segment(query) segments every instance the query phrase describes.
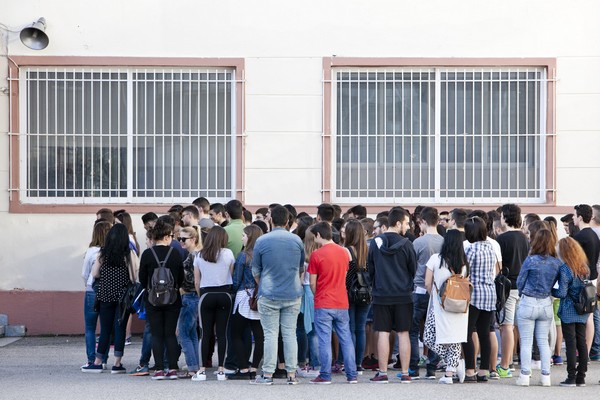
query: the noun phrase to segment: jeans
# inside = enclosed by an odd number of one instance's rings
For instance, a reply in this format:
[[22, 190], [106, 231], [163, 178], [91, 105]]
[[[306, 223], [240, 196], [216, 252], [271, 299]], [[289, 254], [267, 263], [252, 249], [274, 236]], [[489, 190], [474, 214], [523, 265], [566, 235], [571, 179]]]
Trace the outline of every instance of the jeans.
[[144, 328], [141, 355], [139, 363], [140, 366], [149, 366], [152, 350], [152, 336], [151, 331], [150, 324], [148, 319], [146, 319]]
[[178, 341], [185, 356], [187, 366], [189, 371], [196, 372], [199, 368], [199, 346], [197, 326], [198, 322], [198, 303], [199, 299], [196, 293], [188, 293], [183, 295], [182, 296], [182, 306], [179, 317], [178, 326], [179, 335], [178, 337]]
[[288, 373], [295, 373], [297, 365], [297, 352], [296, 327], [301, 301], [300, 297], [293, 300], [271, 300], [264, 296], [259, 298], [258, 305], [258, 310], [264, 333], [264, 350], [263, 373], [269, 377], [274, 373], [277, 362], [277, 353], [279, 330], [281, 330], [284, 345], [285, 363], [285, 367]]
[[540, 354], [542, 374], [546, 375], [550, 374], [550, 362], [549, 331], [553, 322], [553, 312], [552, 301], [550, 297], [541, 299], [522, 295], [517, 312], [517, 322], [519, 327], [520, 339], [520, 351], [521, 373], [527, 376], [531, 374], [532, 347], [535, 334]]
[[351, 303], [348, 311], [349, 315], [349, 323], [352, 339], [355, 349], [355, 357], [356, 365], [359, 366], [362, 360], [366, 343], [366, 332], [365, 328], [367, 319], [367, 314], [369, 310], [369, 305], [362, 305], [358, 306]]
[[127, 314], [121, 323], [115, 322], [118, 306], [118, 302], [104, 302], [100, 301], [99, 304], [100, 308], [99, 312], [101, 329], [99, 342], [97, 348], [96, 357], [104, 360], [108, 355], [111, 334], [114, 328], [114, 353], [115, 357], [122, 357], [123, 355], [127, 322], [130, 314]]
[[590, 356], [600, 356], [600, 309], [598, 308], [594, 311], [593, 315], [594, 331], [594, 335], [592, 344], [590, 352]]
[[[419, 338], [421, 326], [425, 321], [427, 314], [430, 294], [423, 294], [413, 293], [413, 321], [409, 333], [411, 348], [411, 354], [409, 366], [411, 371], [418, 371], [419, 367], [418, 365], [420, 356], [419, 351]], [[428, 358], [432, 364], [438, 357], [433, 350], [429, 349]]]
[[312, 329], [307, 335], [305, 328], [304, 321], [304, 313], [299, 313], [298, 317], [296, 333], [298, 344], [298, 358], [299, 362], [305, 363], [308, 357], [309, 361], [308, 364], [314, 369], [320, 369], [319, 350], [318, 340], [313, 322]]
[[357, 375], [355, 353], [355, 351], [350, 331], [348, 310], [344, 309], [315, 309], [315, 327], [319, 342], [319, 358], [321, 362], [321, 366], [320, 375], [322, 379], [331, 380], [331, 361], [332, 357], [331, 340], [332, 328], [334, 328], [338, 337], [341, 350], [344, 356], [344, 362], [346, 375], [348, 379], [356, 379]]
[[[93, 363], [95, 359], [96, 351], [96, 330], [99, 313], [94, 310], [96, 295], [94, 291], [86, 291], [84, 299], [84, 309], [85, 331], [85, 337], [87, 361]], [[108, 357], [107, 353], [101, 361], [106, 365]]]
[[562, 322], [561, 326], [566, 347], [567, 367], [568, 378], [585, 378], [587, 370], [587, 364], [588, 360], [586, 338], [586, 324], [578, 323], [566, 323]]

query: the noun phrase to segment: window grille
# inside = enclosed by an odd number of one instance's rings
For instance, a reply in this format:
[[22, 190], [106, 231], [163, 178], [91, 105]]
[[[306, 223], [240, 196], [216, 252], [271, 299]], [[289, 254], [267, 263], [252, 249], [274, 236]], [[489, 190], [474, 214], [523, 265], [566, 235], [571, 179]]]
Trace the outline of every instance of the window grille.
[[32, 204], [120, 203], [167, 203], [187, 201], [199, 195], [222, 200], [234, 197], [234, 162], [235, 74], [233, 69], [87, 68], [56, 68], [33, 67], [20, 69], [21, 99], [21, 130], [24, 137], [21, 148], [21, 199]]
[[395, 202], [456, 203], [518, 201], [522, 203], [539, 203], [545, 201], [545, 168], [546, 70], [541, 68], [423, 68], [335, 69], [332, 101], [336, 116], [333, 120], [335, 169], [334, 176], [334, 200], [345, 202], [391, 203]]

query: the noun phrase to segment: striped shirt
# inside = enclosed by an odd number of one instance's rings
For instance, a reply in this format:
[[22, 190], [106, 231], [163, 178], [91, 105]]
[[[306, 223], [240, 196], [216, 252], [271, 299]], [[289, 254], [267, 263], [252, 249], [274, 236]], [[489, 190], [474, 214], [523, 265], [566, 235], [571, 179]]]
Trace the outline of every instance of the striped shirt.
[[479, 241], [474, 243], [467, 249], [466, 254], [469, 266], [470, 273], [469, 278], [473, 286], [473, 292], [471, 298], [471, 303], [475, 308], [486, 311], [495, 311], [496, 295], [494, 282], [495, 274], [496, 257], [492, 245], [486, 241]]

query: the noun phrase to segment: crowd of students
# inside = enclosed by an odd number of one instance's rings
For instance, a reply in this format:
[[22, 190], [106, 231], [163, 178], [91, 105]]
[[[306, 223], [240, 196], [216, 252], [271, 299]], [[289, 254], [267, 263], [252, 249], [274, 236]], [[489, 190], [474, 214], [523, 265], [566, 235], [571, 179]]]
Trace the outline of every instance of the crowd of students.
[[[515, 359], [521, 363], [516, 385], [529, 386], [533, 369], [540, 369], [539, 384], [550, 387], [551, 365], [563, 365], [561, 349], [563, 338], [566, 346], [567, 376], [560, 386], [585, 386], [588, 358], [600, 360], [600, 312], [580, 312], [577, 301], [588, 280], [596, 284], [600, 246], [600, 206], [581, 204], [561, 220], [567, 236], [559, 240], [557, 220], [527, 213], [523, 218], [519, 206], [510, 203], [491, 211], [457, 209], [439, 213], [435, 207], [417, 207], [412, 214], [398, 206], [369, 219], [365, 206], [354, 206], [342, 215], [341, 207], [325, 203], [317, 207], [315, 218], [288, 205], [273, 204], [252, 214], [238, 201], [211, 204], [203, 197], [186, 206], [173, 206], [166, 215], [143, 214], [147, 250], [142, 252], [126, 210], [99, 209], [81, 273], [86, 286], [84, 309], [87, 363], [80, 368], [84, 372], [102, 372], [106, 367], [111, 340], [114, 344], [114, 363], [110, 373], [127, 373], [121, 361], [129, 334], [129, 315], [119, 313], [119, 299], [130, 282], [140, 282], [143, 288], [150, 289], [156, 269], [163, 265], [170, 271], [178, 295], [168, 304], [152, 305], [144, 293], [142, 310], [146, 320], [139, 364], [130, 374], [159, 380], [186, 379], [205, 381], [217, 348], [217, 364], [214, 372], [217, 380], [247, 380], [255, 384], [271, 385], [279, 377], [292, 386], [304, 377], [314, 384], [330, 384], [333, 374], [345, 373], [347, 383], [357, 383], [357, 375], [373, 369], [372, 383], [389, 383], [388, 368], [396, 369], [399, 382], [408, 383], [418, 379], [436, 379], [436, 372], [441, 372], [440, 383], [484, 383], [491, 379], [511, 378]], [[441, 307], [439, 290], [454, 273], [469, 279], [473, 286], [468, 312], [451, 312]], [[497, 300], [497, 275], [504, 275], [511, 284], [510, 294], [501, 303]], [[369, 288], [368, 301], [351, 294], [357, 280]], [[96, 344], [96, 326], [100, 320], [100, 337]], [[179, 369], [181, 352], [187, 368]]]

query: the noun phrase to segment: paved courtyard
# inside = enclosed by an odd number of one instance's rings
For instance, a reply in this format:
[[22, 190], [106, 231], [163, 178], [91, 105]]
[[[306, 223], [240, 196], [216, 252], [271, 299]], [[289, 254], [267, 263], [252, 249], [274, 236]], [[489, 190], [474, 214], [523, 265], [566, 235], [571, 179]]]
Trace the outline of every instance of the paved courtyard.
[[[342, 376], [334, 377], [333, 385], [323, 386], [311, 385], [303, 378], [298, 386], [286, 386], [283, 380], [276, 380], [273, 386], [254, 386], [244, 381], [232, 381], [218, 382], [211, 373], [206, 382], [178, 381], [152, 381], [147, 377], [131, 377], [126, 375], [96, 374], [81, 374], [79, 367], [85, 360], [85, 347], [83, 337], [27, 337], [8, 344], [8, 339], [0, 339], [0, 399], [6, 400], [51, 399], [106, 399], [113, 398], [132, 399], [149, 398], [172, 399], [275, 399], [279, 400], [306, 399], [396, 399], [400, 398], [449, 400], [456, 399], [578, 399], [597, 398], [600, 375], [600, 362], [590, 363], [586, 388], [565, 388], [557, 386], [566, 375], [566, 366], [557, 366], [552, 368], [552, 388], [533, 386], [528, 388], [516, 387], [513, 379], [494, 381], [485, 384], [441, 385], [434, 381], [418, 381], [404, 386], [394, 377], [388, 385], [369, 384], [370, 373], [360, 376], [358, 385], [347, 385]], [[134, 338], [133, 344], [126, 347], [123, 362], [128, 369], [135, 367], [141, 348], [141, 338]], [[537, 384], [539, 371], [535, 371], [532, 384]]]

